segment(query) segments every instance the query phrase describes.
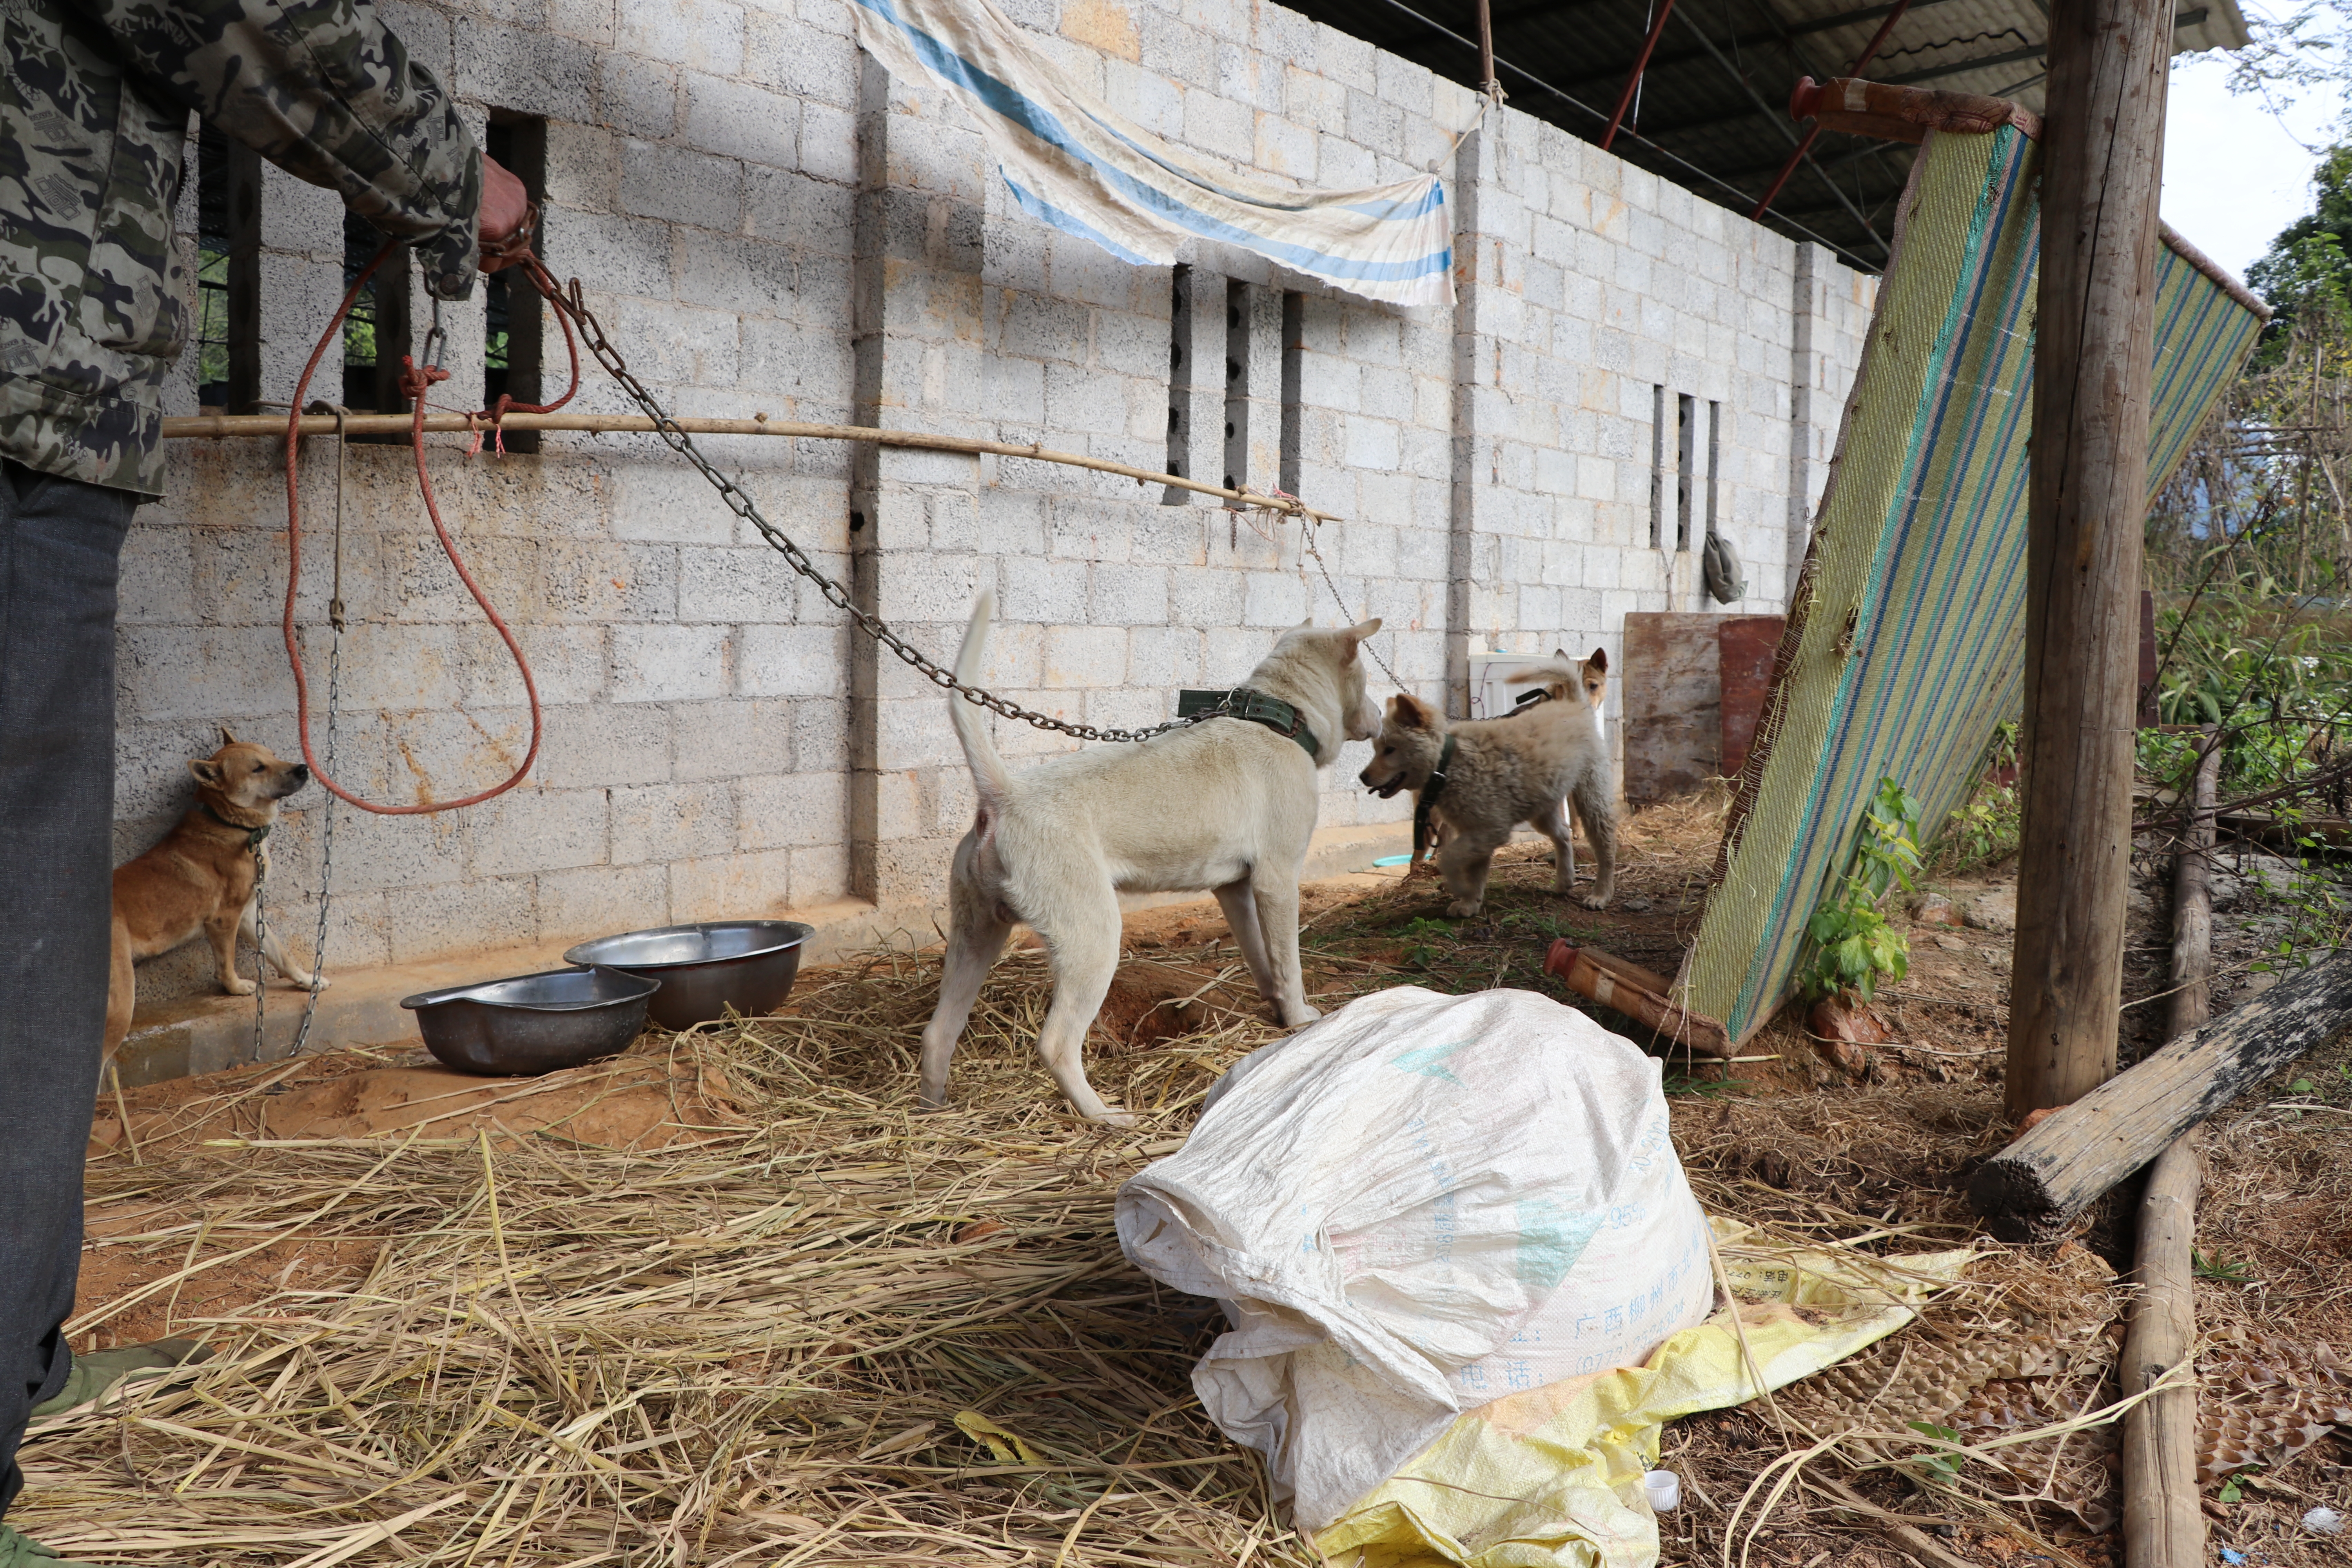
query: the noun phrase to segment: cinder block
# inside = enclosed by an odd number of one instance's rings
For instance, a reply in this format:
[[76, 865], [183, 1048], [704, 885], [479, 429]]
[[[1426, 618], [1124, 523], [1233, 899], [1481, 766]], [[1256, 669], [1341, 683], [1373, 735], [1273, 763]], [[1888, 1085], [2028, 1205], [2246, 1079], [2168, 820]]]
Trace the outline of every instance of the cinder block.
[[729, 689], [729, 629], [721, 626], [621, 626], [613, 627], [613, 695], [617, 702], [691, 700], [726, 696]]
[[688, 71], [684, 81], [687, 108], [686, 139], [689, 146], [778, 168], [795, 168], [798, 164], [799, 99], [752, 83]]
[[740, 74], [744, 68], [745, 20], [742, 7], [724, 0], [619, 0], [618, 47], [624, 52], [683, 64], [726, 77]]
[[668, 868], [661, 865], [586, 868], [544, 873], [536, 879], [540, 935], [547, 941], [584, 940], [668, 925]]
[[737, 786], [738, 817], [736, 828], [738, 841], [745, 849], [837, 847], [845, 843], [848, 833], [848, 778], [841, 771], [781, 775], [745, 779]]
[[[1104, 564], [1092, 568], [1091, 592], [1087, 602], [1087, 617], [1099, 626], [1129, 627], [1162, 624], [1168, 619], [1169, 574], [1162, 567]], [[1073, 607], [1066, 605], [1062, 613], [1067, 616]]]
[[667, 862], [723, 853], [736, 847], [733, 787], [722, 780], [619, 788], [611, 791], [611, 862], [615, 865]]
[[741, 694], [750, 697], [833, 697], [846, 692], [849, 685], [847, 669], [848, 637], [857, 635], [832, 626], [754, 626], [744, 628], [738, 656], [737, 680]]
[[453, 90], [459, 95], [507, 110], [578, 122], [594, 119], [592, 108], [597, 64], [596, 53], [580, 41], [543, 27], [520, 28], [460, 16], [457, 20]]
[[474, 879], [606, 863], [608, 857], [608, 792], [599, 789], [555, 790], [522, 788], [468, 810], [466, 826], [472, 844], [468, 868]]
[[620, 200], [624, 211], [635, 215], [733, 233], [741, 225], [744, 208], [743, 166], [733, 158], [631, 139], [622, 143]]
[[1127, 630], [1119, 626], [1059, 626], [1047, 627], [1045, 642], [1045, 684], [1052, 688], [1092, 688], [1121, 684], [1126, 679]]
[[766, 918], [783, 914], [791, 909], [790, 850], [767, 850], [727, 855], [671, 863], [669, 867], [671, 920], [680, 923], [709, 920]]
[[1252, 627], [1287, 628], [1297, 626], [1309, 615], [1306, 585], [1294, 574], [1254, 572], [1247, 574], [1244, 624]]
[[654, 140], [668, 138], [677, 127], [678, 68], [615, 52], [602, 52], [597, 58], [597, 114], [591, 117], [626, 135]]
[[480, 879], [404, 889], [384, 901], [392, 963], [410, 963], [482, 949], [494, 949], [531, 942], [537, 935], [535, 890], [530, 877]]
[[548, 710], [546, 742], [533, 777], [550, 788], [601, 787], [660, 782], [670, 777], [670, 714], [656, 706], [597, 703]]
[[845, 702], [725, 700], [676, 704], [667, 710], [673, 725], [673, 777], [679, 779], [730, 779], [752, 774], [790, 771], [793, 764], [797, 733], [811, 714], [833, 712], [832, 745], [814, 744], [811, 750], [816, 766], [846, 765]]

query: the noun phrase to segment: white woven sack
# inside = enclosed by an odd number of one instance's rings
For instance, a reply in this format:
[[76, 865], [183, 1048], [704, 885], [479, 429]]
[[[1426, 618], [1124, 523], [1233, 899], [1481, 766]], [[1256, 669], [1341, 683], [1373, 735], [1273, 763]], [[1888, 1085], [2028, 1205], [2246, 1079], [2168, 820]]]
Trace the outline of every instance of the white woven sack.
[[1714, 1300], [1703, 1217], [1672, 1149], [1659, 1063], [1578, 1012], [1534, 994], [1504, 989], [1455, 997], [1402, 986], [1369, 996], [1237, 1064], [1218, 1085], [1184, 1149], [1132, 1177], [1120, 1191], [1116, 1219], [1122, 1249], [1141, 1269], [1175, 1289], [1223, 1301], [1231, 1325], [1194, 1369], [1193, 1383], [1208, 1414], [1230, 1437], [1262, 1453], [1298, 1529], [1320, 1530], [1441, 1433], [1457, 1414], [1514, 1392], [1642, 1361], [1672, 1332], [1702, 1321]]

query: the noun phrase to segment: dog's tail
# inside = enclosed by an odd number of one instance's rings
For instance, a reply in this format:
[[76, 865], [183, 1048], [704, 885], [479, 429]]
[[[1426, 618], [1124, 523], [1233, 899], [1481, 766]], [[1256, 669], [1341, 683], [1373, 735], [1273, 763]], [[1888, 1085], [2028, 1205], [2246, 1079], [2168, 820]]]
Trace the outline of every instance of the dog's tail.
[[[1009, 776], [993, 742], [984, 712], [960, 694], [950, 693], [950, 720], [972, 773], [983, 816], [1009, 792]], [[976, 683], [982, 668], [993, 608], [993, 590], [983, 590], [978, 596], [953, 668], [956, 679], [968, 686]]]
[[1561, 654], [1556, 654], [1552, 658], [1531, 661], [1527, 667], [1515, 670], [1505, 678], [1506, 683], [1514, 685], [1541, 684], [1549, 688], [1575, 684], [1580, 679], [1580, 671], [1575, 661]]

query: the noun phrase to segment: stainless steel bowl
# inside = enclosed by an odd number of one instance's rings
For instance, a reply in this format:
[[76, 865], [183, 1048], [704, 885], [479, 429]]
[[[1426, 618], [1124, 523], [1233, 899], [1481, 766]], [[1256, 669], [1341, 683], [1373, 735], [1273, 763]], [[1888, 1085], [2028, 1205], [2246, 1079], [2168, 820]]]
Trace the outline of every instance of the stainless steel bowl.
[[622, 1052], [645, 1027], [648, 1003], [660, 988], [660, 981], [604, 968], [577, 968], [530, 974], [422, 993], [404, 998], [398, 1005], [415, 1011], [426, 1047], [443, 1064], [462, 1071], [494, 1076], [536, 1075]]
[[611, 968], [660, 981], [661, 989], [649, 1009], [655, 1022], [673, 1030], [722, 1019], [730, 1006], [745, 1017], [770, 1014], [785, 1000], [794, 982], [802, 949], [813, 928], [794, 921], [748, 920], [714, 921], [649, 930], [600, 939], [571, 948], [563, 954], [567, 962]]

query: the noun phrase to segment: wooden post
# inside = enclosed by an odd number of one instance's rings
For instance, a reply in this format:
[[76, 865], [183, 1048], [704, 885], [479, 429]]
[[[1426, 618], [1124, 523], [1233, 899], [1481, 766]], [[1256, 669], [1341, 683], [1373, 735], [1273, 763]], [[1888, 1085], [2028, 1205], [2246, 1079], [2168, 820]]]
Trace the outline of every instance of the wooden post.
[[[2195, 1339], [2194, 1285], [2195, 1208], [2201, 1174], [2193, 1133], [2178, 1140], [2151, 1166], [2138, 1216], [2135, 1275], [2139, 1289], [2131, 1305], [2121, 1374], [2124, 1394], [2137, 1394], [2190, 1357]], [[2201, 1568], [2206, 1535], [2196, 1472], [2198, 1391], [2187, 1386], [2159, 1394], [2126, 1412], [2123, 1434], [2123, 1532], [2127, 1568]], [[2167, 1037], [2174, 1041], [2203, 1026], [2210, 1016], [2211, 918], [2208, 870], [2215, 839], [2214, 811], [2221, 759], [2219, 736], [2209, 725], [2194, 782], [2192, 820], [2175, 863], [2172, 994], [2168, 1005]]]
[[2024, 721], [2021, 749], [2025, 785], [2005, 1097], [2011, 1117], [2079, 1099], [2115, 1071], [2129, 857], [2138, 594], [2141, 583], [2160, 161], [2171, 28], [2170, 0], [2052, 0], [2048, 125], [2042, 145], [2042, 231], [2030, 501]]

